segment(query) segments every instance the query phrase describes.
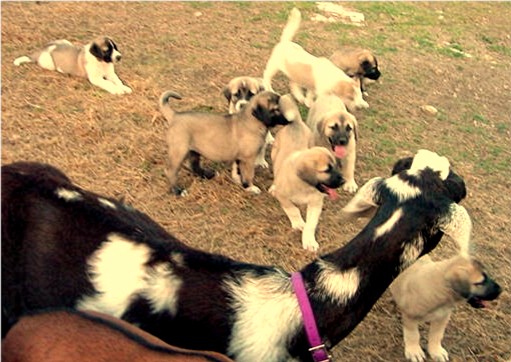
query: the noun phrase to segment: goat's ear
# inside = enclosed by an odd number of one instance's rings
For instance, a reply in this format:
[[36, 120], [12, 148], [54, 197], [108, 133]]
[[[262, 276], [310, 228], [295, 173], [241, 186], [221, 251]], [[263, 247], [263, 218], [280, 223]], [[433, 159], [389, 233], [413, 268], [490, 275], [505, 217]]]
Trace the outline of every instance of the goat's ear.
[[440, 218], [438, 227], [444, 233], [456, 241], [460, 249], [460, 254], [463, 256], [470, 256], [471, 247], [471, 241], [472, 221], [467, 211], [464, 207], [453, 202], [450, 206], [447, 214]]
[[371, 217], [379, 206], [378, 199], [379, 187], [384, 180], [382, 177], [376, 177], [365, 183], [358, 191], [355, 195], [341, 211], [343, 216], [343, 220], [347, 220], [360, 217]]

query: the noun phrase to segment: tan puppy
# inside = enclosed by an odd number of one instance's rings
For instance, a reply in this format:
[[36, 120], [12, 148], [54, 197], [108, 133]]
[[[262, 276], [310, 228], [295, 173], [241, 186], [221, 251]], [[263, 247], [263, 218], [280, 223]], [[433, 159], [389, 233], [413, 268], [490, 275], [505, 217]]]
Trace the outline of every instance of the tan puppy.
[[430, 322], [430, 328], [428, 342], [428, 352], [435, 361], [449, 361], [448, 354], [441, 344], [451, 313], [457, 304], [465, 300], [473, 307], [482, 309], [485, 305], [485, 301], [496, 299], [501, 292], [500, 286], [496, 283], [485, 273], [482, 265], [477, 260], [460, 256], [437, 262], [433, 262], [429, 256], [423, 256], [397, 277], [391, 286], [390, 290], [395, 301], [402, 314], [403, 332], [406, 358], [411, 361], [420, 362], [425, 360], [425, 355], [420, 346], [419, 323], [425, 321]]
[[[229, 115], [240, 111], [243, 106], [256, 94], [265, 90], [262, 78], [258, 78], [246, 76], [242, 76], [231, 79], [224, 89], [223, 93], [228, 102], [229, 110]], [[264, 144], [256, 159], [255, 164], [264, 168], [268, 168], [269, 165], [265, 158], [267, 146], [272, 144], [274, 140], [272, 133], [268, 131]], [[233, 164], [233, 173], [238, 174], [237, 168], [236, 164]]]
[[283, 117], [279, 107], [280, 95], [267, 91], [259, 93], [250, 99], [249, 103], [244, 106], [240, 112], [230, 115], [211, 114], [200, 112], [175, 112], [169, 105], [169, 98], [181, 98], [178, 94], [168, 91], [162, 94], [159, 102], [161, 111], [169, 123], [167, 134], [168, 154], [166, 173], [170, 183], [171, 189], [176, 195], [185, 195], [185, 190], [177, 186], [177, 174], [184, 161], [188, 158], [192, 171], [202, 177], [210, 179], [216, 174], [213, 170], [203, 169], [200, 165], [200, 157], [202, 156], [213, 161], [236, 162], [239, 168], [239, 174], [234, 175], [234, 181], [240, 184], [248, 191], [255, 193], [260, 193], [260, 189], [253, 184], [255, 160], [264, 142], [268, 129], [277, 125], [284, 125], [289, 122]]
[[[315, 232], [322, 210], [324, 197], [326, 193], [330, 198], [335, 199], [337, 195], [334, 189], [342, 184], [343, 180], [336, 166], [336, 161], [331, 152], [323, 147], [311, 147], [312, 141], [312, 133], [301, 119], [298, 107], [290, 95], [281, 97], [281, 106], [285, 116], [291, 123], [283, 128], [277, 133], [271, 154], [273, 167], [274, 181], [270, 191], [278, 200], [291, 223], [292, 229], [302, 230], [302, 245], [304, 249], [316, 251], [319, 246], [315, 237]], [[304, 222], [297, 205], [307, 205], [307, 216]]]
[[320, 95], [313, 104], [308, 114], [306, 123], [312, 131], [314, 145], [325, 147], [332, 151], [341, 162], [342, 174], [346, 182], [343, 186], [343, 190], [353, 193], [358, 189], [354, 176], [356, 156], [356, 145], [358, 138], [358, 124], [356, 118], [348, 112], [343, 102], [336, 95]]
[[378, 68], [378, 63], [377, 59], [369, 49], [345, 47], [333, 53], [330, 59], [334, 64], [345, 72], [350, 77], [359, 79], [362, 91], [364, 91], [364, 79], [378, 80], [381, 74]]
[[114, 63], [121, 61], [121, 54], [118, 50], [117, 46], [113, 40], [107, 37], [99, 37], [82, 47], [75, 46], [70, 42], [64, 39], [54, 41], [48, 44], [42, 49], [35, 52], [29, 56], [23, 56], [19, 57], [14, 60], [14, 65], [18, 66], [25, 63], [29, 63], [33, 62], [45, 69], [86, 78], [93, 84], [113, 94], [125, 94], [133, 92], [130, 87], [124, 85], [115, 72], [114, 67]]
[[[291, 13], [281, 36], [280, 42], [274, 47], [266, 66], [263, 77], [266, 88], [271, 89], [271, 81], [274, 75], [279, 71], [283, 72], [289, 79], [291, 92], [298, 101], [310, 107], [312, 103], [314, 95], [319, 95], [333, 93], [340, 97], [348, 108], [352, 111], [359, 108], [368, 108], [368, 104], [362, 97], [359, 82], [351, 78], [329, 60], [323, 57], [316, 57], [306, 51], [299, 45], [293, 42], [292, 39], [299, 27], [301, 20], [301, 15], [298, 9], [294, 8]], [[302, 92], [302, 87], [309, 91], [306, 99]]]

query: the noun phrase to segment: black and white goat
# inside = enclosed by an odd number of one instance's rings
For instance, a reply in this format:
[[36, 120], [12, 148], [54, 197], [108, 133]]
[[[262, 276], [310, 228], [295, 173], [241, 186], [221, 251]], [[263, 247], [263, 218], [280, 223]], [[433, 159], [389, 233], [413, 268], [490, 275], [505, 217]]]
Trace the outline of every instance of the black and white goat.
[[[103, 312], [130, 322], [171, 344], [185, 348], [219, 351], [238, 361], [311, 361], [298, 302], [292, 290], [289, 273], [277, 267], [248, 264], [190, 248], [172, 236], [147, 216], [119, 202], [84, 190], [72, 184], [66, 176], [51, 166], [32, 163], [16, 163], [2, 167], [2, 310], [4, 322], [12, 322], [29, 310], [51, 307], [66, 307]], [[358, 214], [376, 207], [376, 213], [362, 231], [343, 247], [305, 266], [301, 271], [321, 336], [330, 348], [349, 334], [363, 318], [401, 270], [435, 247], [445, 231], [458, 242], [463, 252], [468, 252], [471, 222], [466, 209], [456, 204], [467, 194], [463, 180], [452, 171], [446, 159], [428, 151], [419, 151], [411, 164], [401, 163], [399, 167], [410, 167], [389, 178], [375, 178], [364, 185], [344, 209], [344, 214]]]

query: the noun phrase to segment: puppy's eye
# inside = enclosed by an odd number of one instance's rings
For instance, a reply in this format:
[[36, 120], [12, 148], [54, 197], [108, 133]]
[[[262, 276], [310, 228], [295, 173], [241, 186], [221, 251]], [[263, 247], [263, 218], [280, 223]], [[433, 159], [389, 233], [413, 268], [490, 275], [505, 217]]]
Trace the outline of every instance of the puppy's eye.
[[325, 173], [329, 173], [331, 172], [333, 168], [331, 164], [329, 164], [325, 170], [321, 171], [321, 172]]
[[348, 124], [345, 129], [347, 131], [345, 132], [349, 132], [352, 131], [352, 127]]
[[239, 90], [233, 95], [238, 98], [239, 98], [241, 94], [240, 90]]
[[332, 130], [337, 130], [339, 127], [340, 126], [336, 123], [331, 125], [328, 127]]
[[250, 97], [250, 98], [254, 96], [256, 94], [251, 91], [248, 91], [248, 97]]
[[488, 278], [486, 274], [486, 273], [481, 274], [483, 275], [483, 280], [479, 282], [474, 283], [474, 285], [479, 286], [484, 285], [486, 282]]

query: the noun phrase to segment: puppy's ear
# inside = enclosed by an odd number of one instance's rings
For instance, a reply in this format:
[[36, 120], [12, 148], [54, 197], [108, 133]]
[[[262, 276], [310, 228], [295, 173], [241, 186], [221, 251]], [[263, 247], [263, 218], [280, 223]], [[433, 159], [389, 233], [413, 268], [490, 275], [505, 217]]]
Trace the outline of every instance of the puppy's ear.
[[467, 269], [464, 265], [457, 265], [452, 268], [446, 272], [445, 277], [451, 288], [458, 294], [467, 300], [471, 294], [470, 286], [471, 287]]
[[225, 86], [227, 87], [224, 87], [223, 92], [224, 97], [226, 98], [228, 102], [230, 102], [232, 97], [232, 94], [229, 87]]
[[318, 182], [315, 171], [309, 166], [309, 163], [304, 160], [301, 160], [303, 161], [299, 163], [297, 167], [297, 174], [301, 180], [302, 179], [305, 182], [312, 186], [316, 186]]
[[413, 157], [409, 157], [398, 160], [394, 165], [391, 174], [394, 175], [401, 172], [402, 171], [410, 169], [411, 166], [413, 161]]
[[89, 52], [94, 56], [99, 59], [103, 59], [104, 55], [103, 51], [102, 51], [100, 46], [95, 42], [91, 45]]
[[351, 123], [353, 126], [353, 130], [355, 138], [355, 142], [356, 140], [358, 143], [359, 134], [358, 121], [357, 123], [356, 117], [350, 114], [349, 113], [350, 120], [351, 118]]

